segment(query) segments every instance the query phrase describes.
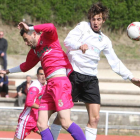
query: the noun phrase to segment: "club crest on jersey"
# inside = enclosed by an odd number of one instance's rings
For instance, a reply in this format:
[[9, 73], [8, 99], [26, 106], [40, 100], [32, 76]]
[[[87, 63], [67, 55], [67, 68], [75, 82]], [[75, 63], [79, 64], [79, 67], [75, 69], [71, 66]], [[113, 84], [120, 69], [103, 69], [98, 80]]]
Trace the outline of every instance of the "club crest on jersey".
[[40, 41], [40, 45], [44, 44], [43, 43], [43, 41]]
[[40, 101], [42, 97], [42, 96], [41, 94], [38, 98]]
[[62, 100], [58, 100], [58, 106], [62, 107], [63, 105], [63, 104]]
[[104, 39], [103, 38], [100, 34], [98, 38], [100, 42]]

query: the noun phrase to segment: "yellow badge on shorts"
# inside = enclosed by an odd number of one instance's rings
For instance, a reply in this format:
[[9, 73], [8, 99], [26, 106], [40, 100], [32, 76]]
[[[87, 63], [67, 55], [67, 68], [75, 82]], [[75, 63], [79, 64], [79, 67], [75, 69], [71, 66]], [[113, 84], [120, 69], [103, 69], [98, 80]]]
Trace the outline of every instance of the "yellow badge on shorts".
[[58, 100], [58, 106], [62, 107], [63, 105], [63, 104], [62, 100]]

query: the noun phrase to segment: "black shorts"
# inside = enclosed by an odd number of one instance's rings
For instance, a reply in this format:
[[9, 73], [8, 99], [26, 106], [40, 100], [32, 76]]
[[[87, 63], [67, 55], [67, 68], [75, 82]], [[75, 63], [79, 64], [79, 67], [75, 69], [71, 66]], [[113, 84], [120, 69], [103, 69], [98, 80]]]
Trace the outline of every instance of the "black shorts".
[[74, 102], [83, 101], [81, 102], [87, 103], [91, 103], [100, 104], [100, 95], [98, 83], [98, 78], [95, 76], [90, 76], [81, 74], [77, 72], [73, 71], [70, 75], [69, 78], [71, 82], [72, 86], [72, 97]]

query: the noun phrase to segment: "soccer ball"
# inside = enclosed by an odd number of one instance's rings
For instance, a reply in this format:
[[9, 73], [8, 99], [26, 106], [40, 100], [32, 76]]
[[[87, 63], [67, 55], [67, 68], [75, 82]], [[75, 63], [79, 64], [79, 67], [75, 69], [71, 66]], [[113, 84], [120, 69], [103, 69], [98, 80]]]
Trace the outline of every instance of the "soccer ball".
[[127, 30], [127, 34], [130, 39], [138, 41], [140, 40], [140, 22], [132, 22], [132, 23], [128, 25]]

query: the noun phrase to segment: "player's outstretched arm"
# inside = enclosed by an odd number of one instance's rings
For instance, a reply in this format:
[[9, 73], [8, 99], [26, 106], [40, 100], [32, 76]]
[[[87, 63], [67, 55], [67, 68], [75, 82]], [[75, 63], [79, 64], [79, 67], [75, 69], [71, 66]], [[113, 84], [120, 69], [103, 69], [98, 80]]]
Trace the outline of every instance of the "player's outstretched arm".
[[18, 29], [23, 29], [28, 32], [29, 30], [29, 28], [27, 24], [23, 22], [20, 22], [18, 25]]
[[134, 78], [131, 79], [131, 82], [135, 85], [139, 87], [140, 87], [140, 79], [138, 79], [134, 77]]

